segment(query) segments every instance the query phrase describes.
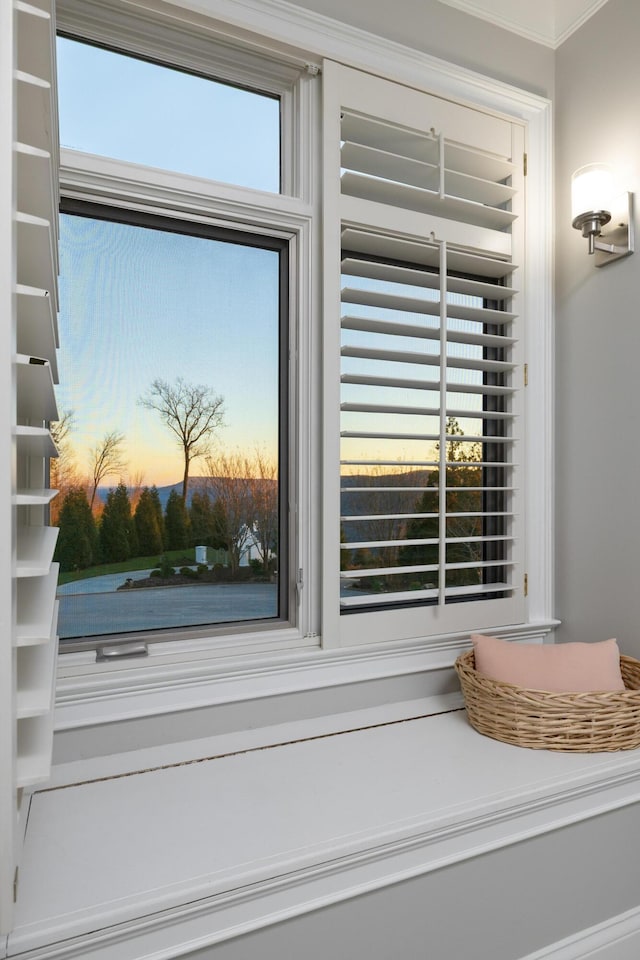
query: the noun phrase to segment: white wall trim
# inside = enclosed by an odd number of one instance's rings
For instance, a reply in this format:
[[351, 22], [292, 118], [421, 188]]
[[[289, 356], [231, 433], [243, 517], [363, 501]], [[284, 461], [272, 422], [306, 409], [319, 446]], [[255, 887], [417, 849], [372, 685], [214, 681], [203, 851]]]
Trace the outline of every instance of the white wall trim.
[[633, 960], [640, 955], [640, 906], [605, 921], [521, 958], [521, 960]]
[[467, 14], [476, 17], [531, 41], [556, 49], [598, 10], [605, 4], [608, 0], [543, 0], [534, 5], [527, 1], [518, 5], [511, 0], [507, 3], [484, 0], [442, 0], [440, 1]]
[[[174, 664], [150, 670], [144, 660], [134, 668], [115, 674], [90, 674], [59, 681], [55, 720], [55, 731], [74, 729], [105, 723], [243, 701], [257, 700], [307, 690], [329, 690], [338, 686], [365, 683], [373, 680], [449, 670], [458, 655], [470, 648], [467, 634], [432, 639], [344, 649], [299, 651], [261, 656], [189, 663], [180, 669]], [[549, 637], [557, 622], [550, 621], [534, 624], [525, 624], [493, 631], [498, 635], [511, 640], [542, 642]]]

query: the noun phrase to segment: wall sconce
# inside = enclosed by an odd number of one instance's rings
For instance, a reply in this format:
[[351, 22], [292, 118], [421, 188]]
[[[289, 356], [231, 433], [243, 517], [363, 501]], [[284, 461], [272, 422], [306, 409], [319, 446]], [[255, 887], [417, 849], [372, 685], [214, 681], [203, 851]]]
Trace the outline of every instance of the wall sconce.
[[615, 196], [613, 186], [613, 172], [606, 164], [594, 163], [579, 168], [572, 176], [572, 226], [581, 230], [589, 245], [588, 252], [595, 255], [595, 266], [601, 266], [634, 253], [633, 194], [627, 193]]

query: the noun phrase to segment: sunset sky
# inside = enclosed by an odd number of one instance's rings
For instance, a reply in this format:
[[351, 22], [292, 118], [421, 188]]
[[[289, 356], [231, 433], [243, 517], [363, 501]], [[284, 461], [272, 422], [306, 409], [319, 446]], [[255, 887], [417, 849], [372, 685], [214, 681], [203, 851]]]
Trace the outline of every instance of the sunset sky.
[[[60, 385], [57, 390], [59, 412], [75, 411], [71, 440], [80, 470], [87, 466], [89, 450], [110, 430], [125, 434], [130, 477], [143, 473], [143, 483], [162, 485], [181, 480], [183, 462], [179, 447], [156, 413], [143, 409], [137, 401], [156, 377], [172, 382], [179, 376], [192, 383], [207, 385], [224, 397], [225, 425], [217, 437], [223, 449], [263, 450], [275, 457], [277, 446], [278, 408], [278, 253], [240, 245], [63, 214], [61, 221]], [[264, 189], [278, 190], [278, 102], [63, 39], [58, 42], [61, 145], [197, 175], [225, 179]], [[240, 117], [248, 124], [239, 146], [237, 124]], [[191, 474], [205, 472], [197, 460]], [[262, 148], [255, 151], [255, 135], [261, 136]]]

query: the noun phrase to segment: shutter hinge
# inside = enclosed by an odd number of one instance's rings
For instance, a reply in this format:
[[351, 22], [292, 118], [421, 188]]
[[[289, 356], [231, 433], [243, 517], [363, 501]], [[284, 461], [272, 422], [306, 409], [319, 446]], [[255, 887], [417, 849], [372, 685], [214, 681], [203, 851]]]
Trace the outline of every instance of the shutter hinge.
[[526, 177], [528, 173], [528, 156], [526, 152], [523, 155], [523, 175]]
[[303, 568], [299, 568], [298, 571], [296, 581], [296, 588], [298, 599], [299, 601], [304, 587]]
[[524, 578], [524, 596], [527, 597], [528, 595], [528, 573], [525, 573]]
[[305, 66], [305, 71], [309, 76], [314, 77], [320, 75], [321, 69], [319, 65], [314, 63], [306, 63]]
[[524, 363], [524, 386], [527, 387], [528, 385], [528, 363]]
[[13, 884], [13, 902], [16, 903], [17, 901], [18, 882], [19, 872], [19, 867], [16, 867], [15, 870]]

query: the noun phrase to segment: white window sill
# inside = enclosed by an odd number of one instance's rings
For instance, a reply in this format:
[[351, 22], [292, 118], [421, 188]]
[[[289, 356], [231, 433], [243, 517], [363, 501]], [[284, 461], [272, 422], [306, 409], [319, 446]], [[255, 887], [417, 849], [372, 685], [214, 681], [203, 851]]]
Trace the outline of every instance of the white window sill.
[[[263, 699], [302, 691], [323, 689], [387, 678], [432, 673], [451, 667], [458, 655], [469, 648], [469, 633], [432, 638], [331, 649], [318, 648], [318, 637], [312, 647], [240, 656], [203, 656], [177, 664], [172, 657], [163, 656], [162, 644], [150, 645], [150, 657], [113, 664], [84, 663], [77, 674], [67, 673], [73, 654], [60, 657], [56, 698], [55, 731], [74, 730], [222, 704]], [[494, 634], [515, 641], [541, 642], [549, 638], [558, 621], [541, 620], [498, 629]], [[442, 692], [430, 688], [425, 695]]]
[[398, 722], [411, 708], [406, 704], [394, 717], [393, 707], [335, 718], [334, 728], [352, 731], [329, 736], [291, 723], [243, 745], [217, 744], [217, 754], [183, 751], [181, 764], [132, 773], [112, 758], [103, 759], [102, 779], [36, 793], [32, 799], [19, 882], [16, 928], [9, 938], [9, 956], [37, 948], [39, 960], [55, 955], [65, 940], [64, 957], [91, 955], [92, 960], [133, 960], [150, 954], [168, 956], [206, 946], [292, 916], [452, 864], [640, 800], [640, 753], [573, 755], [516, 748], [481, 737], [469, 727], [463, 710]]

